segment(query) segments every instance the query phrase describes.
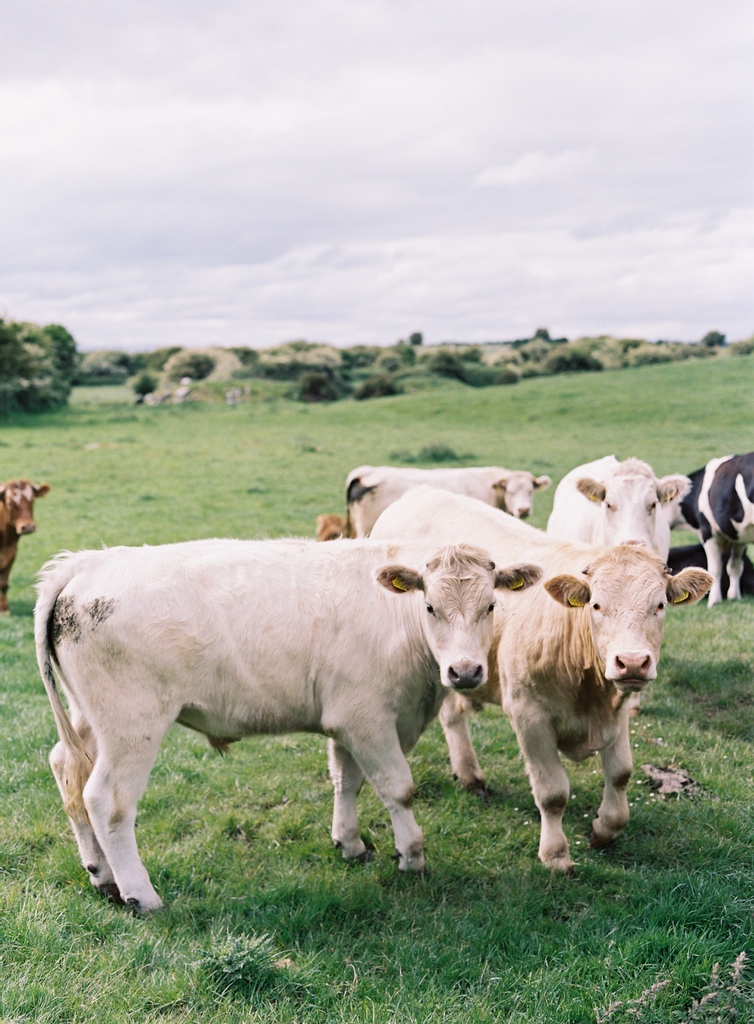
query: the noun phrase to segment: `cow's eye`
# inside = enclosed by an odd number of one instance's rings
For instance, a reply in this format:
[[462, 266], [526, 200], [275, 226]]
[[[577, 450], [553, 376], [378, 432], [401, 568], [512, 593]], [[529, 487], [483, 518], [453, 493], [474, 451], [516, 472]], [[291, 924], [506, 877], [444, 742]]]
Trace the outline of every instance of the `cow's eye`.
[[614, 504], [606, 503], [606, 507], [609, 511], [613, 512], [616, 511], [616, 507]]
[[435, 612], [433, 606], [427, 603], [426, 605], [426, 609], [429, 614], [433, 616], [435, 615]]
[[657, 607], [655, 611], [659, 612], [663, 611], [665, 607], [665, 603], [664, 602], [660, 602]]
[[494, 602], [489, 605], [489, 606], [487, 610], [488, 615], [493, 613], [495, 608], [495, 604]]
[[599, 603], [595, 602], [592, 605], [593, 610], [598, 611], [602, 611], [601, 606]]

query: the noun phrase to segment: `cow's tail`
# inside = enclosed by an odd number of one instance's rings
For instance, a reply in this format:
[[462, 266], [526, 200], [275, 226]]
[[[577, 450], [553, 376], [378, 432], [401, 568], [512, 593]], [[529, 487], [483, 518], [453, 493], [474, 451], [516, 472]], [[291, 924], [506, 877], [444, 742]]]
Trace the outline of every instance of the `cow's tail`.
[[[52, 661], [56, 661], [53, 637], [53, 622], [56, 603], [61, 592], [75, 574], [76, 570], [69, 553], [64, 553], [45, 565], [41, 571], [34, 617], [34, 627], [37, 662], [52, 710], [59, 736], [65, 750], [65, 760], [61, 775], [55, 773], [63, 795], [64, 809], [71, 819], [78, 822], [88, 821], [88, 817], [83, 799], [83, 788], [92, 770], [93, 765], [82, 740], [72, 723], [61, 697]], [[63, 677], [57, 664], [58, 676]]]

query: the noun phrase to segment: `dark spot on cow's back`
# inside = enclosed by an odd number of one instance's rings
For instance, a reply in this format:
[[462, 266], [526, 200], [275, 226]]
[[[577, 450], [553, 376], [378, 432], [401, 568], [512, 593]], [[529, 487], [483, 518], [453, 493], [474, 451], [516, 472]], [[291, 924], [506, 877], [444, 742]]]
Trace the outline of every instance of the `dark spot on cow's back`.
[[93, 629], [95, 629], [109, 618], [113, 614], [115, 607], [115, 603], [114, 599], [97, 598], [91, 602], [83, 606], [83, 610], [89, 615]]
[[77, 616], [73, 597], [59, 597], [56, 602], [53, 615], [52, 636], [53, 645], [57, 646], [64, 640], [68, 640], [74, 643], [79, 641], [81, 637], [81, 625]]

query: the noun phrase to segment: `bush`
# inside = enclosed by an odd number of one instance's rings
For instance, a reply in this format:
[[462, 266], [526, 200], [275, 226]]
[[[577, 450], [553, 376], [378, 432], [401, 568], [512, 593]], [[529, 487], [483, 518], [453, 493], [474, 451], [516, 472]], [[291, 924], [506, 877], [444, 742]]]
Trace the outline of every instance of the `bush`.
[[204, 352], [187, 349], [183, 349], [171, 356], [164, 365], [164, 373], [169, 380], [177, 382], [186, 377], [196, 380], [202, 380], [208, 377], [215, 368], [216, 360], [210, 355]]
[[81, 359], [74, 378], [74, 384], [91, 386], [123, 384], [136, 370], [133, 358], [127, 353], [120, 351], [95, 351], [85, 353]]
[[602, 364], [589, 349], [590, 348], [577, 342], [563, 345], [549, 352], [542, 364], [542, 368], [546, 373], [555, 374], [578, 371], [599, 371], [603, 369]]
[[0, 320], [0, 410], [7, 413], [15, 410], [34, 412], [58, 408], [68, 401], [77, 360], [75, 341], [66, 329], [59, 325], [39, 326], [35, 324]]
[[341, 369], [341, 352], [330, 345], [319, 345], [302, 341], [297, 341], [259, 352], [258, 373], [262, 376], [279, 380], [296, 380], [306, 371], [318, 371], [332, 374]]
[[354, 399], [361, 400], [377, 397], [382, 397], [394, 395], [401, 393], [401, 389], [390, 374], [376, 374], [368, 377], [363, 381], [354, 389], [353, 394]]
[[748, 355], [754, 352], [754, 334], [752, 337], [733, 343], [729, 346], [730, 353], [733, 355]]
[[380, 347], [372, 346], [359, 345], [341, 350], [341, 359], [343, 368], [345, 372], [349, 372], [355, 369], [364, 369], [372, 366], [383, 351]]
[[152, 352], [133, 357], [134, 363], [134, 373], [142, 369], [148, 369], [158, 372], [162, 372], [169, 359], [174, 355], [182, 351], [181, 346], [172, 346], [159, 349]]
[[662, 346], [646, 343], [628, 352], [627, 358], [627, 364], [632, 367], [665, 363], [675, 361], [673, 353], [669, 350], [667, 346]]
[[153, 374], [146, 370], [142, 370], [132, 382], [131, 387], [136, 395], [144, 395], [152, 393], [157, 389], [158, 383], [157, 377]]
[[483, 387], [490, 386], [496, 383], [499, 373], [497, 368], [482, 363], [470, 362], [466, 362], [462, 363], [463, 370], [461, 380], [472, 387]]
[[231, 347], [228, 349], [237, 357], [241, 364], [242, 368], [246, 369], [255, 367], [259, 360], [259, 351], [245, 346]]
[[708, 332], [701, 340], [700, 344], [708, 348], [721, 347], [726, 346], [726, 336], [718, 331], [714, 330]]
[[514, 384], [518, 382], [520, 378], [519, 372], [509, 365], [497, 370], [494, 382], [497, 385], [505, 385]]
[[335, 401], [340, 397], [339, 391], [333, 379], [332, 375], [321, 371], [308, 371], [301, 375], [298, 384], [298, 396], [301, 401], [312, 402]]
[[460, 359], [453, 353], [445, 349], [440, 349], [429, 358], [428, 365], [429, 371], [439, 375], [460, 380], [464, 380], [464, 366]]

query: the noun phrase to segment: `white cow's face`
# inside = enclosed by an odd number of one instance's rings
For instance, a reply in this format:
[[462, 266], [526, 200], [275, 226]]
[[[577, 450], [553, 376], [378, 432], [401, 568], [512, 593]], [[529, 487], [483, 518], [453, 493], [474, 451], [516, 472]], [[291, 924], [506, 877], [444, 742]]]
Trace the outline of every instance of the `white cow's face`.
[[642, 545], [633, 543], [608, 550], [583, 571], [582, 577], [563, 575], [544, 582], [548, 594], [567, 608], [582, 609], [589, 615], [592, 638], [604, 676], [625, 691], [639, 691], [656, 676], [667, 605], [697, 602], [710, 588], [713, 579], [706, 571], [693, 568], [684, 570], [676, 576], [670, 576], [660, 558]]
[[595, 542], [607, 545], [640, 541], [657, 550], [663, 557], [667, 556], [671, 516], [664, 511], [665, 506], [682, 498], [690, 489], [690, 479], [681, 475], [672, 475], [657, 479], [648, 464], [632, 459], [622, 464], [603, 483], [585, 476], [576, 482], [577, 490], [599, 507], [600, 519]]
[[424, 603], [421, 613], [422, 628], [430, 649], [439, 666], [443, 686], [460, 690], [476, 688], [487, 681], [487, 660], [493, 637], [493, 614], [496, 602], [495, 590], [522, 590], [539, 580], [543, 572], [540, 566], [526, 564], [498, 570], [485, 552], [465, 545], [444, 549], [428, 563], [423, 574], [402, 566], [387, 566], [378, 571], [377, 581], [394, 595], [404, 595], [423, 590]]
[[544, 475], [535, 478], [531, 473], [523, 471], [513, 471], [493, 485], [496, 495], [497, 504], [499, 508], [518, 518], [526, 518], [531, 514], [533, 499], [533, 491], [546, 488], [551, 482], [551, 477]]

